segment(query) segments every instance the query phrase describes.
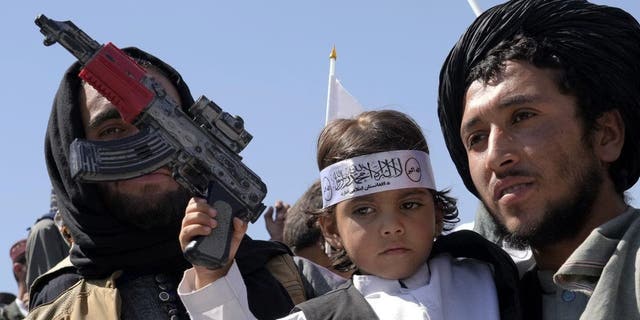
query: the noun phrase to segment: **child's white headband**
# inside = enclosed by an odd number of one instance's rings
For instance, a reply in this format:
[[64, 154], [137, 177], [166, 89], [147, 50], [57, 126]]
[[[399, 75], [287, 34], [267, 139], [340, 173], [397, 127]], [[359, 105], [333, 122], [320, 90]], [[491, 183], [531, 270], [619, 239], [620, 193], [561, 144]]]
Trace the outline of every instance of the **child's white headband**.
[[428, 153], [417, 150], [398, 150], [396, 151], [382, 152], [360, 156], [340, 161], [325, 168], [320, 172], [321, 183], [323, 198], [323, 209], [345, 200], [364, 195], [390, 190], [409, 188], [427, 188], [435, 191], [435, 182]]

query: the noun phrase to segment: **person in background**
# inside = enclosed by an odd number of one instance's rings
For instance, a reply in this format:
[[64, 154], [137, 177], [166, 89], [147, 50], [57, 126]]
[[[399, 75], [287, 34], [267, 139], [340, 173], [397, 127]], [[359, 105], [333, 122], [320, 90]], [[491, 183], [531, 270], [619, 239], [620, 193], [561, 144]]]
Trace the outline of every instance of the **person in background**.
[[50, 196], [50, 207], [49, 211], [41, 217], [30, 227], [27, 239], [26, 262], [27, 260], [27, 274], [26, 278], [27, 288], [30, 288], [33, 282], [41, 275], [48, 271], [66, 257], [69, 255], [69, 244], [65, 242], [54, 221], [54, 217], [58, 211], [55, 193], [52, 188]]
[[531, 247], [536, 265], [522, 277], [524, 315], [531, 319], [640, 319], [640, 210], [630, 207], [624, 193], [635, 184], [640, 173], [640, 24], [632, 15], [619, 8], [599, 5], [582, 0], [513, 0], [490, 8], [475, 20], [451, 50], [441, 69], [438, 105], [439, 119], [449, 152], [467, 188], [481, 200], [489, 213], [498, 236], [515, 246]]
[[267, 208], [264, 213], [263, 216], [265, 222], [265, 226], [269, 234], [271, 241], [276, 241], [283, 242], [283, 233], [286, 217], [287, 219], [287, 213], [290, 208], [289, 204], [285, 203], [281, 200], [277, 200], [274, 205]]
[[26, 284], [27, 267], [26, 264], [26, 249], [27, 239], [21, 239], [12, 245], [9, 252], [12, 263], [13, 274], [18, 287], [16, 298], [9, 304], [0, 308], [0, 320], [18, 320], [23, 319], [28, 315], [29, 294], [29, 290]]
[[302, 195], [287, 212], [283, 230], [283, 239], [285, 244], [290, 247], [296, 256], [303, 257], [325, 267], [330, 265], [329, 257], [324, 253], [324, 241], [321, 230], [315, 225], [308, 223], [309, 217], [306, 212], [310, 210], [316, 210], [322, 207], [322, 197], [319, 179], [316, 180]]
[[351, 271], [340, 271], [332, 267], [330, 258], [327, 250], [331, 245], [325, 241], [319, 226], [309, 213], [322, 208], [322, 195], [320, 181], [316, 179], [287, 212], [283, 232], [284, 243], [291, 248], [295, 255], [294, 259], [299, 269], [304, 275], [302, 279], [310, 280], [307, 290], [313, 290], [313, 294], [307, 296], [316, 296], [321, 295], [336, 288], [350, 278]]
[[72, 237], [68, 227], [64, 222], [63, 218], [59, 211], [54, 215], [54, 222], [59, 231], [62, 236], [63, 240], [67, 243], [67, 245], [71, 246], [73, 242], [73, 238]]
[[16, 298], [15, 294], [8, 292], [0, 292], [0, 308], [4, 307], [12, 303]]

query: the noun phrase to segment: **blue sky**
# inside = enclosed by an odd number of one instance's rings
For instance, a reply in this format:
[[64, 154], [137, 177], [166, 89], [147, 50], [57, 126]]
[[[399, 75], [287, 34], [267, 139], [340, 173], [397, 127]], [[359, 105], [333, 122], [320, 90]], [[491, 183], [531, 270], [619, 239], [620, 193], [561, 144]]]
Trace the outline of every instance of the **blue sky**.
[[[43, 47], [42, 37], [33, 21], [40, 12], [55, 20], [70, 20], [99, 42], [112, 42], [118, 46], [137, 46], [154, 54], [180, 70], [195, 96], [205, 95], [230, 113], [243, 116], [246, 128], [255, 138], [242, 153], [245, 163], [264, 180], [269, 190], [264, 204], [270, 205], [279, 199], [293, 203], [316, 178], [315, 147], [317, 137], [324, 124], [324, 118], [330, 48], [335, 44], [338, 52], [336, 74], [346, 88], [369, 110], [392, 108], [408, 113], [421, 125], [430, 145], [437, 186], [452, 189], [453, 196], [458, 196], [462, 222], [471, 221], [477, 201], [463, 186], [445, 148], [436, 115], [438, 73], [448, 51], [475, 17], [466, 0], [429, 1], [413, 0], [387, 1], [126, 1], [91, 2], [74, 0], [70, 1], [15, 1], [0, 12], [1, 60], [0, 95], [3, 99], [3, 123], [0, 127], [1, 165], [4, 182], [0, 187], [0, 209], [3, 219], [0, 236], [0, 281], [0, 291], [16, 292], [8, 251], [12, 242], [27, 236], [26, 228], [48, 210], [50, 185], [44, 162], [43, 141], [52, 100], [63, 72], [75, 59], [60, 46]], [[621, 7], [640, 18], [640, 2], [625, 0], [593, 1]], [[262, 222], [249, 226], [249, 234], [256, 239], [268, 239]], [[477, 0], [483, 10], [500, 2]], [[629, 194], [640, 199], [640, 188], [636, 185]]]

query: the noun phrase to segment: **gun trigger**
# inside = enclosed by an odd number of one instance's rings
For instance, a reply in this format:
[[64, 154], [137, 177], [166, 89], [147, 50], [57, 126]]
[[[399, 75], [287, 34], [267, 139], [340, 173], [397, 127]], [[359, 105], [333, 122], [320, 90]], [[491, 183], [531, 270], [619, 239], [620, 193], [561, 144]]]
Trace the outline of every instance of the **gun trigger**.
[[174, 167], [171, 173], [172, 178], [176, 181], [179, 176], [178, 170], [175, 168]]

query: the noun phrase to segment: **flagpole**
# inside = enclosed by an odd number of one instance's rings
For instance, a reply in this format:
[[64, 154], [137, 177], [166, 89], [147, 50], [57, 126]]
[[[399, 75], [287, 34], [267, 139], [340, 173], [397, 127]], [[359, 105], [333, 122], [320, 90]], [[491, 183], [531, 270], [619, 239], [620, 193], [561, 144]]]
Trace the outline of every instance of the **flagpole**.
[[482, 11], [478, 5], [475, 0], [468, 0], [468, 2], [471, 8], [476, 16], [477, 18], [482, 12]]
[[333, 78], [335, 77], [335, 65], [337, 57], [336, 50], [334, 45], [329, 56], [330, 60], [329, 78], [328, 83], [327, 98], [326, 105], [325, 126], [329, 121], [330, 101], [331, 99]]

